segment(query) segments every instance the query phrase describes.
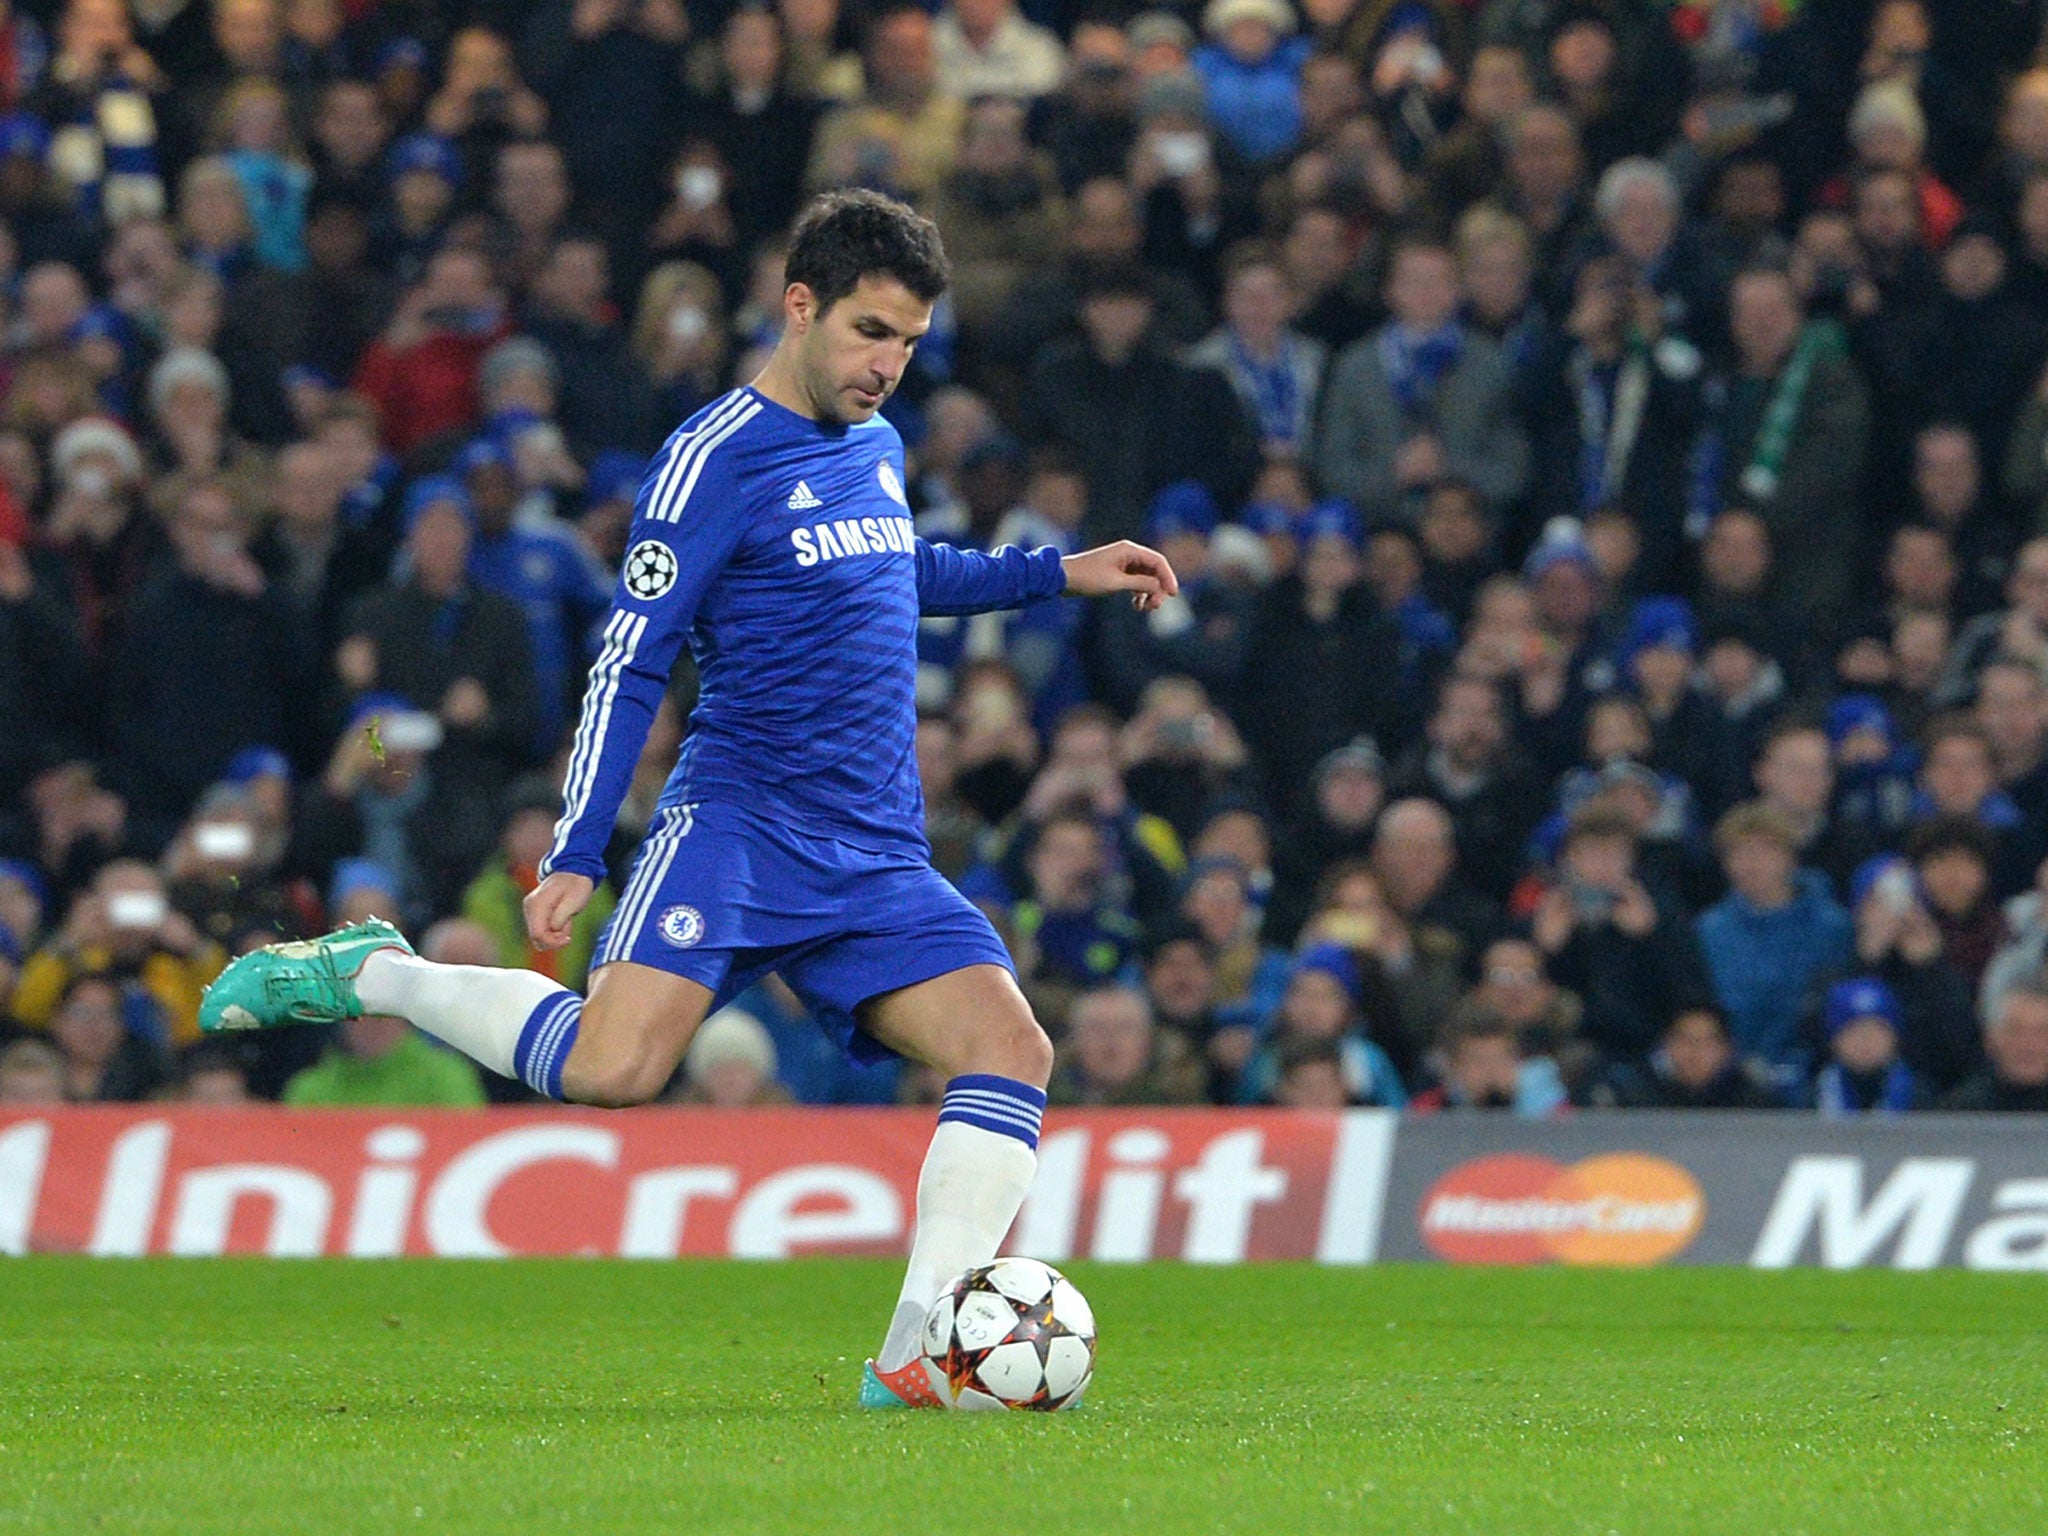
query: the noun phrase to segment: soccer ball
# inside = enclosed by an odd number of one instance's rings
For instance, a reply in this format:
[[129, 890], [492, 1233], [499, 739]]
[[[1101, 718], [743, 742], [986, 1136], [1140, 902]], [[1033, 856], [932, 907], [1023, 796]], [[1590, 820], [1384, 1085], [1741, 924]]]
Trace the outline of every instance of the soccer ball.
[[962, 1409], [1015, 1409], [1055, 1411], [1076, 1406], [1092, 1377], [1097, 1337], [1091, 1308], [1075, 1286], [1051, 1266], [1029, 1258], [1005, 1257], [960, 1275], [941, 1293], [927, 1317], [923, 1340], [926, 1370], [936, 1391], [949, 1406]]

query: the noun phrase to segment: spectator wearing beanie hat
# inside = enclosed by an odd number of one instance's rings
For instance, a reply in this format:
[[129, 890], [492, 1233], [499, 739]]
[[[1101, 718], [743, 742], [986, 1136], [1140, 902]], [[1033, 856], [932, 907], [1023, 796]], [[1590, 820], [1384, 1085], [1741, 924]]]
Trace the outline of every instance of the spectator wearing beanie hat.
[[1718, 711], [1694, 685], [1694, 668], [1701, 648], [1698, 627], [1689, 604], [1678, 598], [1652, 597], [1637, 602], [1615, 662], [1622, 684], [1640, 700], [1651, 731], [1650, 765], [1693, 786], [1696, 794], [1711, 791], [1724, 753], [1723, 724]]
[[1860, 828], [1884, 843], [1894, 843], [1911, 822], [1916, 793], [1913, 755], [1898, 738], [1890, 711], [1874, 694], [1850, 693], [1837, 698], [1826, 713], [1825, 726], [1837, 781], [1836, 814], [1843, 822]]
[[1882, 981], [1866, 975], [1837, 983], [1827, 991], [1822, 1013], [1829, 1060], [1816, 1075], [1815, 1106], [1826, 1118], [1842, 1118], [1865, 1113], [1893, 1114], [1931, 1107], [1932, 1096], [1899, 1056], [1904, 1014], [1897, 998]]
[[1293, 147], [1301, 131], [1300, 74], [1311, 49], [1308, 41], [1295, 35], [1296, 17], [1286, 0], [1210, 0], [1201, 18], [1207, 41], [1197, 49], [1191, 61], [1205, 88], [1210, 114], [1221, 132], [1244, 158], [1256, 165], [1280, 160]]
[[1243, 675], [1257, 593], [1212, 578], [1208, 568], [1210, 543], [1221, 523], [1215, 499], [1201, 482], [1187, 479], [1165, 487], [1151, 500], [1142, 539], [1165, 554], [1180, 579], [1180, 593], [1145, 614], [1128, 607], [1109, 607], [1091, 613], [1098, 683], [1107, 701], [1125, 712], [1137, 709], [1147, 688], [1162, 677], [1179, 676], [1195, 679], [1217, 700], [1234, 700]]
[[790, 1094], [776, 1078], [778, 1062], [773, 1038], [761, 1020], [737, 1007], [727, 1007], [712, 1015], [702, 1023], [685, 1056], [681, 1078], [669, 1097], [672, 1102], [729, 1108], [790, 1103]]
[[1270, 1102], [1279, 1085], [1283, 1058], [1303, 1041], [1333, 1046], [1338, 1050], [1348, 1103], [1401, 1108], [1407, 1103], [1407, 1093], [1389, 1056], [1366, 1035], [1360, 1011], [1360, 975], [1350, 951], [1337, 944], [1318, 944], [1301, 953], [1294, 962], [1282, 1002], [1265, 1027], [1265, 1042], [1247, 1063], [1239, 1079], [1239, 1101], [1245, 1103]]

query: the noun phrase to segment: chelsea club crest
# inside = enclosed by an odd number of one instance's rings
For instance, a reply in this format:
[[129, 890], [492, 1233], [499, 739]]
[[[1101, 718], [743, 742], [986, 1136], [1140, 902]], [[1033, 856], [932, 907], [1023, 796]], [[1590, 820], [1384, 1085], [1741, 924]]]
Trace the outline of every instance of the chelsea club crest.
[[885, 494], [892, 500], [901, 505], [908, 505], [904, 487], [892, 464], [884, 458], [878, 465], [878, 480]]
[[659, 920], [659, 931], [665, 942], [676, 948], [690, 948], [699, 943], [704, 935], [705, 928], [702, 914], [692, 906], [679, 904], [666, 909]]

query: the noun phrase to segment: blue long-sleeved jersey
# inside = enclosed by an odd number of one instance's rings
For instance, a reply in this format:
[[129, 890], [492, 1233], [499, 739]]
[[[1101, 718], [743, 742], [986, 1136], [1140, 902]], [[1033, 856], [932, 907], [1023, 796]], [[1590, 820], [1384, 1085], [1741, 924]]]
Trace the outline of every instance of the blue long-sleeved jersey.
[[928, 545], [914, 534], [904, 492], [902, 438], [881, 416], [853, 428], [814, 422], [745, 387], [714, 401], [684, 424], [657, 455], [639, 492], [627, 553], [584, 699], [554, 844], [541, 869], [603, 876], [603, 852], [678, 651], [687, 640], [700, 670], [700, 695], [661, 806], [723, 804], [863, 855], [929, 858], [914, 754], [916, 631], [920, 614], [963, 614], [1013, 607], [1065, 591], [1065, 576], [1057, 550], [979, 552]]

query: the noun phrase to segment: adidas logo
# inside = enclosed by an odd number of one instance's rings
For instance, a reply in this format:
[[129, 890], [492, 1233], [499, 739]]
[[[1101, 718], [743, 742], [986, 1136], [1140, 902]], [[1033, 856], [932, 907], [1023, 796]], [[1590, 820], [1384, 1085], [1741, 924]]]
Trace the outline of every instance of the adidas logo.
[[807, 482], [800, 480], [797, 486], [789, 496], [787, 504], [791, 510], [807, 511], [818, 508], [824, 504], [810, 489]]

